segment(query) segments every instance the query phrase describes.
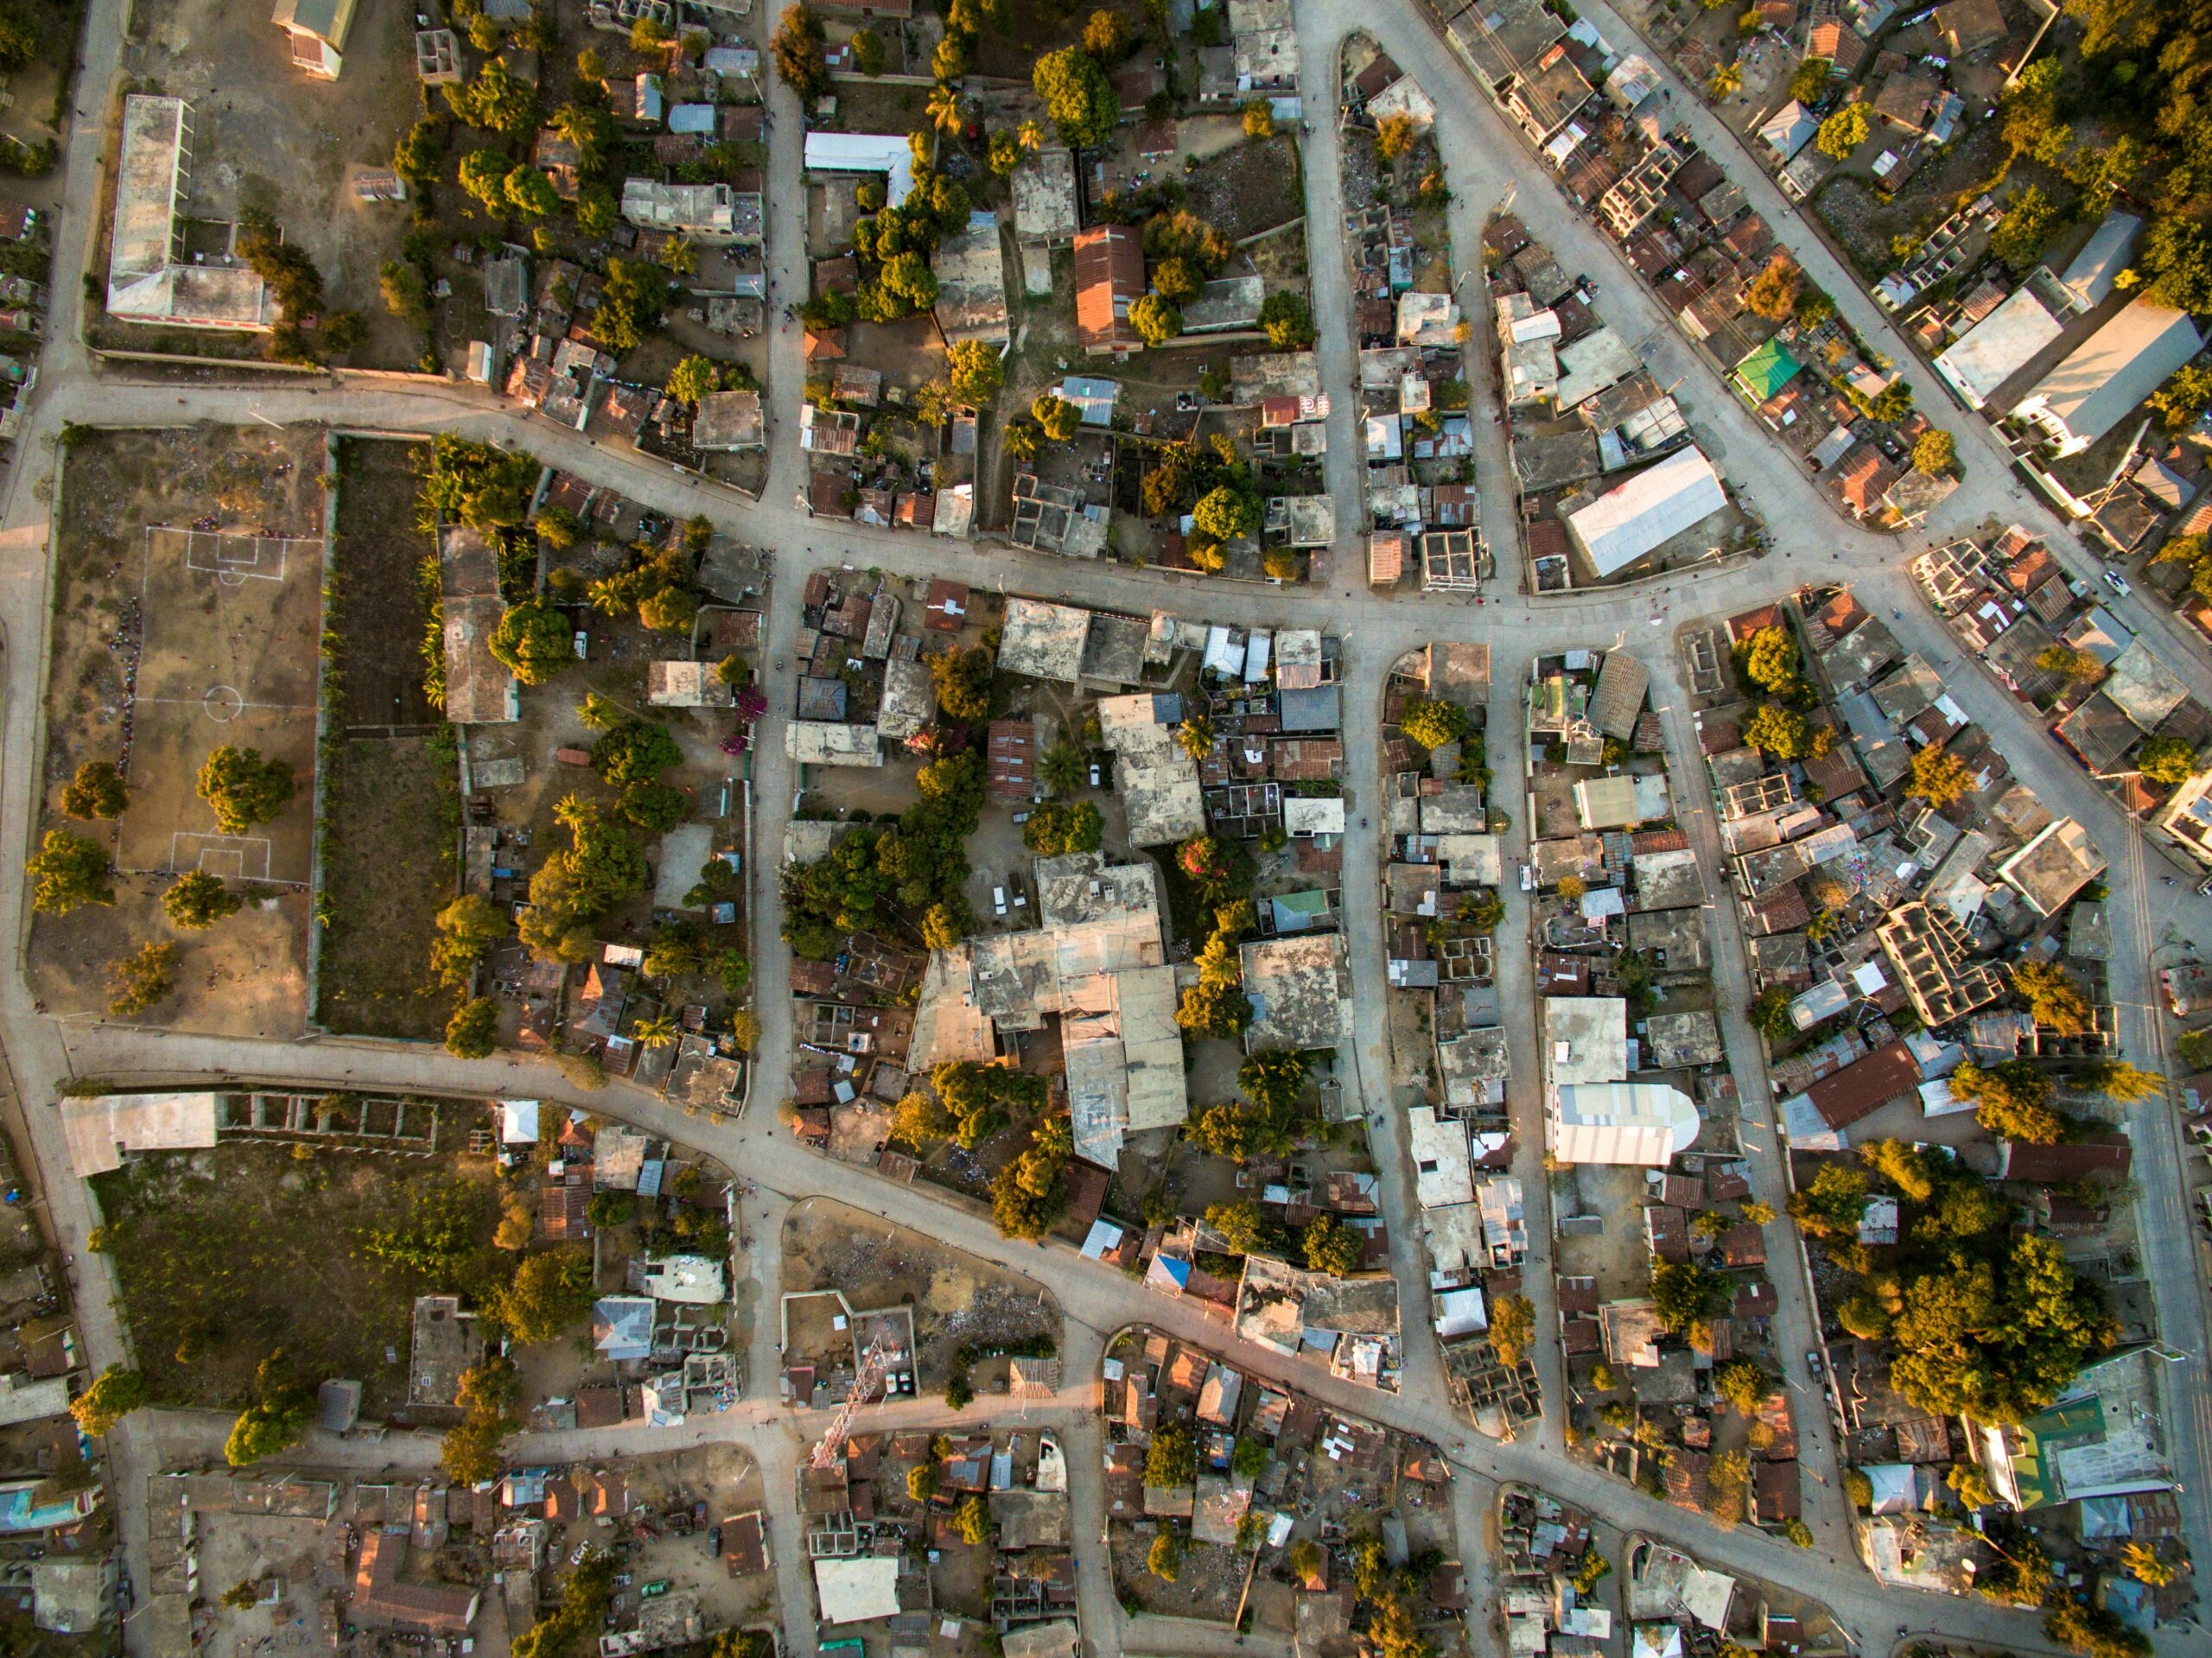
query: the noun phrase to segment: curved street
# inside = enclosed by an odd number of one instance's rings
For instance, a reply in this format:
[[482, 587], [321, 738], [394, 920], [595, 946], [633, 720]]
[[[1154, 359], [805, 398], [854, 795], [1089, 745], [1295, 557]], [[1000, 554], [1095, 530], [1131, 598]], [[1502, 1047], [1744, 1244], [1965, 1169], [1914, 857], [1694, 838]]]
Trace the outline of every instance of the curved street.
[[[748, 1267], [772, 1286], [775, 1239], [789, 1202], [820, 1193], [912, 1226], [1017, 1270], [1058, 1299], [1069, 1320], [1063, 1396], [1018, 1412], [1002, 1401], [971, 1407], [966, 1420], [1019, 1420], [1058, 1430], [1069, 1446], [1079, 1540], [1104, 1532], [1094, 1381], [1103, 1336], [1143, 1320], [1224, 1353], [1242, 1368], [1273, 1376], [1287, 1368], [1273, 1354], [1241, 1346], [1217, 1324], [1059, 1246], [1031, 1248], [1002, 1241], [987, 1215], [799, 1147], [776, 1123], [774, 1102], [795, 1050], [772, 854], [749, 871], [761, 1007], [760, 1083], [748, 1117], [717, 1127], [621, 1083], [586, 1095], [554, 1070], [516, 1058], [465, 1062], [438, 1049], [331, 1038], [289, 1044], [61, 1024], [34, 1014], [19, 946], [28, 934], [22, 868], [38, 791], [49, 514], [60, 435], [71, 422], [133, 426], [205, 420], [433, 432], [448, 429], [524, 448], [659, 511], [707, 514], [716, 525], [772, 551], [776, 569], [763, 659], [791, 659], [800, 622], [799, 591], [811, 567], [836, 562], [1143, 613], [1264, 626], [1320, 625], [1342, 637], [1346, 777], [1356, 814], [1383, 798], [1376, 720], [1390, 666], [1431, 639], [1479, 641], [1491, 647], [1493, 700], [1488, 734], [1501, 798], [1521, 793], [1525, 760], [1518, 694], [1535, 655], [1575, 646], [1627, 647], [1646, 659], [1670, 745], [1671, 782], [1710, 887], [1725, 891], [1712, 812], [1672, 648], [1675, 626], [1694, 617], [1749, 608], [1809, 581], [1847, 581], [1908, 647], [1955, 671], [1946, 686], [2036, 794], [2080, 819], [2111, 863], [2113, 994], [2126, 1051], [2145, 1064], [2163, 1063], [2151, 951], [2212, 917], [2203, 901], [2152, 884], [2171, 870], [2027, 713], [1979, 670], [1955, 662], [1949, 637], [1919, 602], [1905, 560], [1929, 540], [1988, 520], [2019, 521], [2050, 537], [2078, 573], [2094, 563], [2005, 467], [2001, 447], [1959, 412], [1719, 124], [1670, 77], [1680, 115], [1867, 338], [1893, 345], [1923, 408], [1960, 437], [1966, 482], [1924, 532], [1901, 542], [1839, 518], [1708, 369], [1611, 244], [1563, 204], [1550, 175], [1478, 92], [1415, 1], [1297, 0], [1308, 113], [1334, 109], [1338, 48], [1352, 29], [1367, 29], [1435, 98], [1465, 295], [1481, 323], [1480, 227], [1509, 200], [1568, 267], [1600, 280], [1600, 308], [1675, 394], [1714, 461], [1766, 520], [1777, 552], [1633, 588], [1534, 600], [1518, 588], [1514, 505], [1502, 433], [1478, 421], [1479, 480], [1503, 588], [1484, 603], [1376, 595], [1364, 583], [1354, 411], [1332, 399], [1327, 474], [1344, 533], [1304, 590], [1209, 581], [810, 518], [794, 502], [804, 465], [795, 439], [804, 375], [797, 324], [780, 306], [806, 292], [800, 111], [777, 84], [769, 92], [772, 466], [760, 502], [516, 413], [489, 393], [461, 384], [347, 373], [251, 376], [104, 365], [79, 340], [79, 280], [98, 239], [89, 210], [61, 215], [41, 376], [0, 505], [0, 626], [5, 626], [5, 731], [0, 732], [0, 918], [19, 940], [18, 962], [0, 977], [0, 1028], [58, 1246], [79, 1261], [79, 1333], [95, 1369], [130, 1350], [99, 1258], [85, 1246], [94, 1219], [84, 1185], [71, 1178], [53, 1105], [62, 1087], [86, 1077], [130, 1085], [235, 1080], [479, 1093], [528, 1093], [609, 1114], [702, 1149], [757, 1186]], [[1330, 1404], [1436, 1441], [1452, 1462], [1471, 1592], [1479, 1605], [1491, 1551], [1484, 1541], [1497, 1482], [1524, 1481], [1591, 1510], [1611, 1527], [1650, 1530], [1731, 1570], [1764, 1575], [1821, 1598], [1865, 1650], [1882, 1650], [1908, 1619], [1914, 1629], [2044, 1650], [2031, 1617], [1976, 1603], [1883, 1590], [1851, 1548], [1834, 1437], [1808, 1378], [1793, 1363], [1806, 1464], [1825, 1483], [1806, 1492], [1815, 1545], [1808, 1551], [1750, 1528], [1724, 1531], [1560, 1454], [1562, 1389], [1550, 1297], [1532, 996], [1526, 954], [1508, 942], [1500, 960], [1515, 1080], [1509, 1094], [1530, 1201], [1531, 1286], [1549, 1412], [1541, 1431], [1516, 1444], [1475, 1437], [1447, 1408], [1439, 1350], [1430, 1336], [1420, 1229], [1388, 1076], [1382, 934], [1377, 905], [1348, 903], [1358, 1087], [1376, 1126], [1394, 1267], [1407, 1296], [1404, 1391], [1363, 1390], [1299, 1366], [1300, 1389]], [[2186, 1357], [2167, 1422], [2196, 1558], [2212, 1560], [2212, 1392], [2197, 1379], [2206, 1361], [2203, 1307], [2175, 1122], [2163, 1101], [2133, 1107], [2144, 1268], [2158, 1293], [2164, 1340]], [[817, 1423], [774, 1405], [774, 1319], [757, 1318], [749, 1359], [753, 1399], [677, 1429], [524, 1438], [517, 1454], [550, 1458], [729, 1435], [764, 1464], [791, 1647], [812, 1658], [810, 1587], [791, 1470]], [[1716, 990], [1760, 1196], [1780, 1208], [1784, 1175], [1759, 1042], [1743, 1016], [1749, 980], [1733, 920], [1717, 912]], [[1305, 173], [1324, 384], [1353, 376], [1348, 288], [1333, 228], [1344, 223], [1335, 150], [1324, 122], [1310, 140]], [[143, 1476], [218, 1454], [223, 1424], [201, 1415], [142, 1412], [109, 1442], [133, 1579], [143, 1586]], [[1100, 1552], [1077, 1546], [1083, 1624], [1096, 1651], [1211, 1651], [1185, 1629], [1126, 1628]], [[770, 707], [757, 751], [755, 845], [777, 848], [796, 783], [775, 726], [791, 714], [792, 681], [769, 680]], [[121, 0], [92, 0], [79, 106], [99, 111], [120, 80]], [[1814, 1346], [1812, 1314], [1786, 1222], [1769, 1229], [1781, 1300], [1778, 1344], [1786, 1354]], [[2167, 662], [2212, 705], [2212, 659], [2164, 612], [2135, 600], [2113, 607], [2168, 647]], [[436, 1452], [423, 1435], [358, 1446], [316, 1436], [297, 1459], [326, 1466], [372, 1460], [422, 1467]], [[101, 131], [73, 130], [65, 151], [68, 201], [100, 200]], [[1347, 890], [1380, 871], [1376, 831], [1355, 828], [1345, 838]], [[1522, 937], [1529, 921], [1526, 896], [1509, 887], [1503, 941]], [[1624, 50], [1629, 31], [1602, 3], [1585, 11]], [[1486, 353], [1471, 353], [1477, 403], [1487, 395]], [[922, 1406], [880, 1408], [886, 1423], [929, 1414]], [[1478, 1641], [1499, 1645], [1486, 1620], [1470, 1622]], [[1507, 857], [1526, 851], [1516, 820]]]

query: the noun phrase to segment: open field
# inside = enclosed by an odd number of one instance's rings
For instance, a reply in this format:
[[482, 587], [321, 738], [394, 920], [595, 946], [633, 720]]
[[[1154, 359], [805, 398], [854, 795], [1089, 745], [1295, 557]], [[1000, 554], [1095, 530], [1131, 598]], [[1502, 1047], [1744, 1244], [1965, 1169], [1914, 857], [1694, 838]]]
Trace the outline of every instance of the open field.
[[349, 740], [335, 751], [326, 797], [328, 823], [323, 893], [325, 924], [315, 1018], [332, 1031], [428, 1039], [441, 1035], [455, 999], [431, 974], [429, 957], [437, 911], [453, 898], [459, 805], [452, 740], [441, 731], [427, 736]]
[[454, 894], [459, 815], [457, 760], [449, 729], [423, 693], [421, 649], [427, 617], [416, 572], [430, 543], [415, 526], [421, 445], [348, 441], [340, 446], [334, 595], [327, 628], [336, 642], [333, 724], [344, 739], [333, 746], [326, 796], [322, 947], [315, 1019], [332, 1031], [428, 1039], [441, 1033], [454, 999], [429, 971], [434, 916]]
[[[227, 1141], [212, 1151], [150, 1154], [95, 1182], [137, 1358], [157, 1403], [224, 1407], [245, 1403], [261, 1359], [281, 1348], [304, 1380], [345, 1376], [365, 1382], [364, 1414], [381, 1419], [406, 1400], [410, 1305], [416, 1293], [460, 1287], [490, 1263], [512, 1261], [490, 1248], [499, 1204], [488, 1157], [399, 1158], [317, 1148], [302, 1160], [289, 1144]], [[435, 1275], [379, 1259], [373, 1242], [379, 1231], [410, 1236], [430, 1217], [459, 1220], [470, 1247]]]
[[[70, 447], [59, 490], [44, 775], [48, 808], [37, 829], [61, 827], [54, 794], [85, 760], [111, 760], [125, 772], [133, 800], [118, 825], [79, 824], [76, 830], [112, 842], [117, 903], [36, 919], [28, 956], [33, 986], [59, 1013], [105, 1011], [106, 966], [150, 938], [180, 944], [175, 991], [140, 1019], [186, 1028], [254, 1035], [294, 1035], [303, 1025], [321, 570], [322, 429], [204, 427], [87, 434]], [[196, 771], [211, 749], [229, 741], [295, 764], [297, 791], [276, 820], [247, 836], [222, 837], [195, 789]], [[204, 933], [178, 935], [157, 906], [172, 872], [200, 867], [245, 886], [246, 908]], [[199, 525], [188, 534], [149, 531]]]

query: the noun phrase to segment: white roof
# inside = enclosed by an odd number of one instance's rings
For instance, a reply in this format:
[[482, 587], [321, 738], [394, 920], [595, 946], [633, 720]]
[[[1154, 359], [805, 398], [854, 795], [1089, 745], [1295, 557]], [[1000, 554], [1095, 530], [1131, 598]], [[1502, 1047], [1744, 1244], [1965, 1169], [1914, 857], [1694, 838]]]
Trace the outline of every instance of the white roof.
[[1786, 163], [1794, 158], [1817, 133], [1819, 124], [1799, 101], [1793, 98], [1758, 129], [1758, 136], [1777, 153], [1780, 160]]
[[1554, 1088], [1553, 1108], [1548, 1115], [1551, 1156], [1564, 1163], [1600, 1163], [1660, 1167], [1695, 1142], [1700, 1123], [1694, 1102], [1670, 1085], [1618, 1083], [1572, 1083]]
[[2020, 370], [2061, 333], [2061, 326], [2030, 289], [2023, 285], [2005, 299], [1996, 309], [1935, 359], [1936, 367], [1971, 406], [1978, 410], [2007, 378]]
[[1344, 801], [1339, 797], [1292, 797], [1282, 800], [1285, 831], [1292, 835], [1341, 835], [1345, 831]]
[[499, 1102], [502, 1115], [502, 1142], [508, 1145], [533, 1144], [540, 1139], [539, 1112], [541, 1101], [531, 1100], [504, 1100]]
[[878, 727], [820, 721], [791, 721], [785, 725], [786, 757], [804, 764], [881, 767], [884, 759]]
[[1554, 997], [1544, 999], [1542, 1025], [1549, 1079], [1554, 1085], [1624, 1082], [1628, 1073], [1626, 1043], [1626, 1001], [1617, 997]]
[[1601, 496], [1570, 516], [1567, 526], [1600, 577], [1612, 575], [1726, 505], [1727, 498], [1718, 474], [1700, 450], [1693, 445], [1679, 451]]
[[2116, 276], [2125, 267], [2142, 221], [2139, 217], [2113, 210], [2108, 213], [2064, 272], [2060, 283], [2073, 295], [2076, 305], [2084, 311], [2101, 303], [2111, 294]]
[[2074, 443], [2085, 447], [2107, 433], [2197, 352], [2202, 342], [2195, 324], [2187, 314], [2143, 297], [2133, 302], [2050, 372], [2029, 394], [2014, 413], [2038, 412], [2062, 425]]
[[815, 1560], [814, 1566], [823, 1622], [834, 1625], [893, 1617], [899, 1610], [897, 1589], [899, 1561], [897, 1557], [871, 1557]]
[[37, 1381], [20, 1373], [0, 1374], [0, 1426], [10, 1426], [59, 1415], [68, 1410], [70, 1400], [67, 1377], [57, 1377]]
[[1456, 1119], [1440, 1120], [1433, 1108], [1423, 1106], [1408, 1110], [1409, 1137], [1416, 1175], [1417, 1202], [1424, 1209], [1471, 1204], [1474, 1199], [1468, 1132], [1464, 1122]]
[[213, 1092], [115, 1095], [63, 1098], [60, 1107], [72, 1171], [81, 1178], [119, 1168], [124, 1154], [149, 1151], [208, 1148], [217, 1144], [218, 1095]]
[[683, 1254], [648, 1261], [643, 1283], [647, 1293], [653, 1299], [701, 1305], [716, 1305], [727, 1299], [723, 1265], [715, 1258]]
[[1560, 374], [1555, 395], [1557, 408], [1563, 414], [1633, 373], [1642, 365], [1634, 350], [1611, 327], [1602, 327], [1556, 352]]
[[810, 130], [804, 136], [804, 166], [810, 171], [840, 172], [880, 172], [887, 174], [887, 199], [893, 206], [903, 202], [913, 188], [912, 150], [907, 134], [872, 134]]

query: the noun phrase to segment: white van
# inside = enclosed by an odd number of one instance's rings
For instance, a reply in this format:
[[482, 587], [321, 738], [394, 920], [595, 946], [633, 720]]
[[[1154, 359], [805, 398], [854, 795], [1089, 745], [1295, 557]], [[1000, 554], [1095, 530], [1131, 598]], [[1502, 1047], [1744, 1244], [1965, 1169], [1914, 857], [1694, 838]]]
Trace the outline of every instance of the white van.
[[995, 886], [993, 890], [993, 899], [995, 916], [1002, 918], [1007, 914], [1007, 906], [1006, 891], [1003, 886]]

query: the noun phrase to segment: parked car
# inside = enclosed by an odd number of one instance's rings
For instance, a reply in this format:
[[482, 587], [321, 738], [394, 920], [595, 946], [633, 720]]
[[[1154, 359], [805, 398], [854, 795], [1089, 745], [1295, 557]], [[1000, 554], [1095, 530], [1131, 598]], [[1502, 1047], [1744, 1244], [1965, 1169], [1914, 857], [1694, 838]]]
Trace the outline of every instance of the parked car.
[[2107, 569], [2101, 572], [2104, 581], [2115, 594], [2122, 598], [2132, 597], [2132, 587], [2117, 571]]
[[1818, 1381], [1824, 1379], [1824, 1363], [1821, 1352], [1817, 1350], [1808, 1350], [1806, 1356], [1808, 1370], [1814, 1380]]
[[993, 890], [993, 897], [995, 913], [997, 917], [1003, 918], [1007, 914], [1007, 905], [1006, 890], [1003, 886], [995, 886]]

